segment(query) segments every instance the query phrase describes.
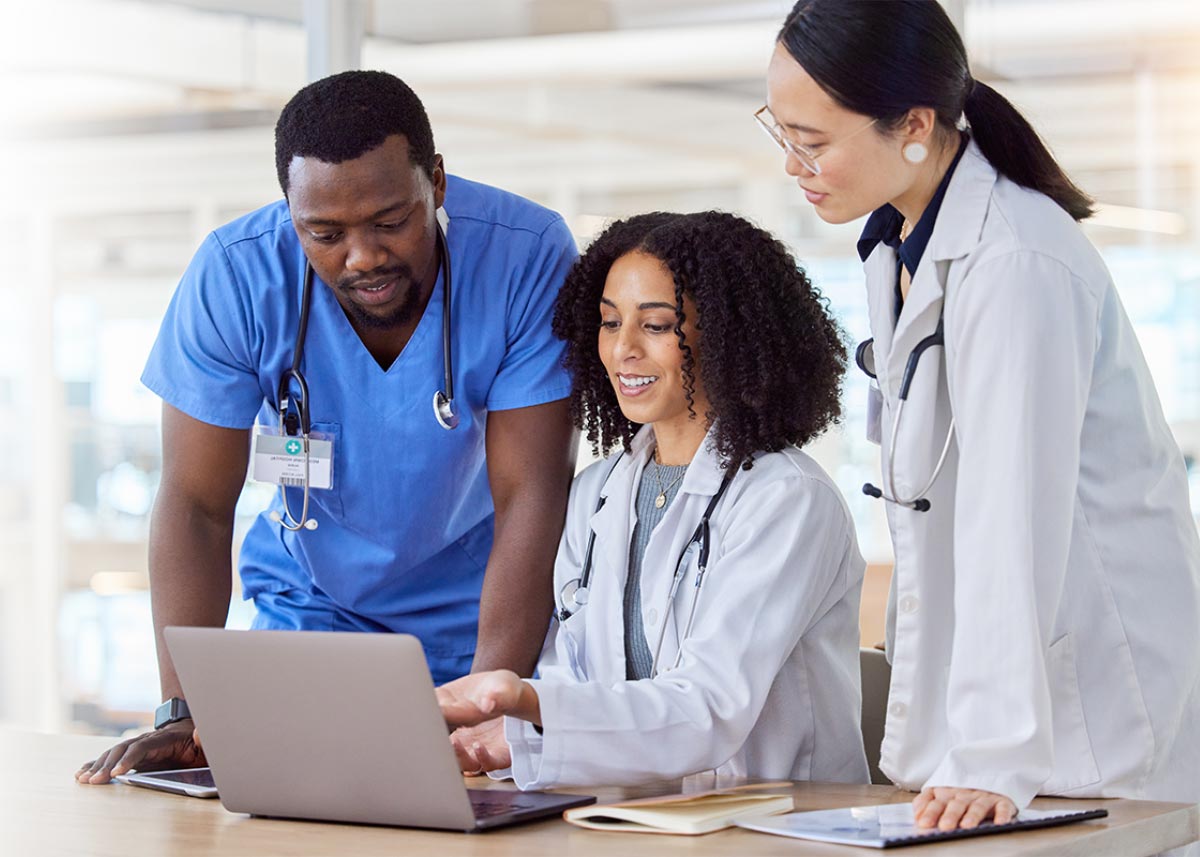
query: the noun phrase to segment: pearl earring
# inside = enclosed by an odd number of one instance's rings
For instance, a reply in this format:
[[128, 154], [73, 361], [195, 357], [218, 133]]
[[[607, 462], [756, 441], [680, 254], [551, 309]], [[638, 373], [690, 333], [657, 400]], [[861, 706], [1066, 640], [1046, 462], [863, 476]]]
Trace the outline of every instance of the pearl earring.
[[911, 164], [918, 164], [924, 162], [928, 156], [928, 150], [926, 146], [920, 143], [913, 142], [903, 147], [902, 152], [904, 158]]

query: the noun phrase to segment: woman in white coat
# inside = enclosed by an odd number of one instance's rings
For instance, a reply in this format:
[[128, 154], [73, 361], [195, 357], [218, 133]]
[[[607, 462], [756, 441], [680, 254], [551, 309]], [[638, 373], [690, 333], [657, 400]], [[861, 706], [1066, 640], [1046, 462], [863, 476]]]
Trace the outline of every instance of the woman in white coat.
[[880, 768], [902, 787], [923, 790], [914, 802], [920, 824], [970, 827], [991, 816], [1003, 822], [1037, 794], [1137, 797], [1195, 802], [1200, 794], [1200, 544], [1190, 515], [1184, 462], [1168, 428], [1141, 352], [1105, 266], [1076, 223], [1090, 214], [1090, 202], [1068, 179], [1019, 113], [993, 89], [972, 78], [960, 38], [938, 2], [802, 0], [787, 17], [768, 70], [768, 104], [757, 116], [786, 153], [786, 166], [823, 220], [840, 224], [870, 214], [857, 249], [865, 261], [872, 340], [859, 350], [859, 365], [875, 378], [873, 416], [882, 446], [882, 483], [863, 490], [885, 501], [896, 556], [886, 638], [893, 672]]
[[846, 355], [839, 331], [821, 299], [784, 247], [765, 232], [730, 214], [648, 214], [614, 224], [588, 249], [563, 286], [554, 322], [573, 376], [572, 415], [597, 450], [622, 450], [580, 473], [573, 486], [555, 569], [556, 614], [534, 680], [504, 671], [473, 674], [438, 688], [444, 714], [451, 725], [471, 725], [507, 714], [475, 744], [458, 748], [465, 770], [509, 768], [520, 788], [637, 783], [708, 771], [743, 776], [866, 783], [868, 779], [859, 722], [858, 605], [864, 564], [844, 499], [820, 466], [799, 449], [837, 418]]

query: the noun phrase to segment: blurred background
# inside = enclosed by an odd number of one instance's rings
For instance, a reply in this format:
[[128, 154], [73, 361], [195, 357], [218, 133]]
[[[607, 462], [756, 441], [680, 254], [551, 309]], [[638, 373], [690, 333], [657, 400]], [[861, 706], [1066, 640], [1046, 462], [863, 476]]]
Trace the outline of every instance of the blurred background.
[[[308, 80], [350, 67], [386, 69], [407, 80], [423, 98], [449, 171], [524, 194], [563, 213], [583, 247], [610, 218], [652, 209], [737, 211], [774, 231], [793, 247], [856, 343], [867, 335], [863, 277], [853, 248], [861, 223], [832, 227], [819, 221], [783, 169], [783, 157], [750, 118], [764, 100], [764, 74], [776, 32], [792, 3], [782, 0], [10, 0], [0, 30], [0, 302], [0, 723], [44, 730], [113, 733], [145, 724], [159, 698], [146, 574], [147, 520], [160, 474], [159, 403], [137, 380], [178, 277], [208, 230], [279, 197], [273, 166], [273, 123], [286, 100]], [[964, 34], [976, 73], [1024, 110], [1076, 181], [1101, 204], [1087, 230], [1109, 265], [1138, 332], [1171, 424], [1189, 462], [1194, 515], [1200, 508], [1200, 4], [1178, 0], [947, 0], [946, 7]], [[878, 478], [878, 452], [865, 440], [866, 380], [853, 368], [845, 386], [845, 421], [812, 450], [848, 496], [871, 567], [864, 603], [864, 642], [880, 640], [890, 552], [881, 506], [860, 494], [861, 483]], [[239, 502], [239, 534], [266, 503], [267, 493], [251, 482]], [[252, 613], [235, 587], [230, 625], [246, 626]]]

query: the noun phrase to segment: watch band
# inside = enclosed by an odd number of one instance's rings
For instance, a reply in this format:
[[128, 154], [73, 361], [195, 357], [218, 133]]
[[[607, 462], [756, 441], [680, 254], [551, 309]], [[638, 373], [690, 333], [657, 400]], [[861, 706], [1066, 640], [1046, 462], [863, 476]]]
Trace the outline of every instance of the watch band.
[[155, 709], [154, 726], [156, 730], [178, 721], [190, 718], [191, 714], [186, 700], [178, 697], [171, 697]]

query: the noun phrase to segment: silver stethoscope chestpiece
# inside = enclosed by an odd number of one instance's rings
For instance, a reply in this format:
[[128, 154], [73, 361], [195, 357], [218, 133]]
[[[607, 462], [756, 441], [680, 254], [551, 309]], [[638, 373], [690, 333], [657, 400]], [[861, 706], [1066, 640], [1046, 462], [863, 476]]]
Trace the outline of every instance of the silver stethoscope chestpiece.
[[561, 610], [558, 611], [560, 619], [564, 620], [588, 603], [588, 587], [582, 584], [582, 579], [577, 577], [567, 582], [560, 592]]
[[433, 399], [433, 408], [435, 416], [438, 422], [444, 429], [451, 430], [455, 429], [458, 425], [459, 419], [453, 408], [452, 402], [448, 399], [443, 391], [439, 390], [435, 392]]

